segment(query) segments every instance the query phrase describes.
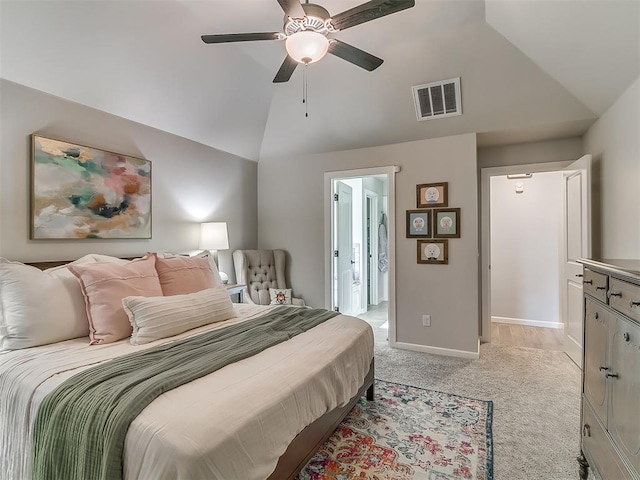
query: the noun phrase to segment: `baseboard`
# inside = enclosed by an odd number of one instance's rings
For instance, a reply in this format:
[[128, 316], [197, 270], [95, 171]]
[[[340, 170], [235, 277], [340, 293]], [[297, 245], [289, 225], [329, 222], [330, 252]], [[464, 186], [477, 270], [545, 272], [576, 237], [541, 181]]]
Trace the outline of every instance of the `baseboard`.
[[396, 342], [390, 347], [401, 349], [439, 355], [470, 359], [479, 359], [479, 354], [480, 342], [478, 339], [478, 346], [476, 352], [443, 348], [402, 342]]
[[500, 323], [520, 325], [526, 326], [541, 327], [556, 329], [563, 329], [563, 323], [553, 322], [538, 321], [536, 320], [520, 319], [505, 317], [491, 316], [491, 322]]

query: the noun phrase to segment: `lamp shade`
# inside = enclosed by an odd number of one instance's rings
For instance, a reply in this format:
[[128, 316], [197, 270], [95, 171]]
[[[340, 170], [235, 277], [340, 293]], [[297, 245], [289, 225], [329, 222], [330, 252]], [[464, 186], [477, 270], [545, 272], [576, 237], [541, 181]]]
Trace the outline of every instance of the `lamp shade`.
[[299, 31], [286, 38], [285, 47], [289, 56], [299, 63], [308, 64], [316, 62], [325, 56], [328, 50], [329, 45], [329, 41], [326, 36], [320, 33], [312, 31]]
[[203, 250], [222, 250], [229, 249], [228, 233], [226, 222], [210, 222], [201, 224], [201, 231], [199, 248]]

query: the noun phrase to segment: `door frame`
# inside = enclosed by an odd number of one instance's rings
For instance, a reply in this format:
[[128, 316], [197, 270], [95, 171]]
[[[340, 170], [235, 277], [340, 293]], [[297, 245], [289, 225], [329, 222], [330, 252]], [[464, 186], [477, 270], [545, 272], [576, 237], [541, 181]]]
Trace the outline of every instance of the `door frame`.
[[575, 160], [551, 162], [531, 164], [515, 165], [481, 168], [480, 197], [480, 234], [481, 244], [480, 267], [481, 298], [480, 305], [481, 312], [479, 317], [480, 321], [479, 329], [480, 333], [480, 339], [482, 343], [489, 343], [491, 339], [491, 277], [490, 273], [491, 257], [490, 206], [490, 183], [491, 177], [522, 173], [561, 172]]
[[387, 175], [387, 246], [389, 266], [388, 302], [389, 344], [393, 348], [396, 343], [396, 309], [395, 234], [396, 230], [395, 221], [395, 174], [400, 171], [400, 166], [384, 166], [351, 170], [324, 172], [324, 236], [325, 246], [324, 250], [325, 308], [332, 309], [333, 263], [332, 241], [333, 233], [333, 197], [332, 186], [333, 180], [337, 180], [356, 177], [364, 177], [378, 175]]

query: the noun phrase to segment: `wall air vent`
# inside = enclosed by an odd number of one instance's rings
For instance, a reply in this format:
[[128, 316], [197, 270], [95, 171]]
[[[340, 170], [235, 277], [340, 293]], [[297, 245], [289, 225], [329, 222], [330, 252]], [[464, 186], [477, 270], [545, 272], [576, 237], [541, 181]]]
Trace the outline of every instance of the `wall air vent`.
[[412, 87], [417, 117], [419, 121], [452, 116], [461, 115], [462, 111], [461, 102], [460, 77], [452, 79]]

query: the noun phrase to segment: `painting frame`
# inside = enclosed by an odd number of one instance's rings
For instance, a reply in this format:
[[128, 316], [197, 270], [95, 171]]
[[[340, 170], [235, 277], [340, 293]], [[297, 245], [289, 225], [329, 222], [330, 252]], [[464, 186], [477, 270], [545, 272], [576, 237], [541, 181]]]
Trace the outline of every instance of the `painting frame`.
[[[442, 208], [433, 210], [433, 227], [432, 225], [433, 238], [460, 238], [461, 208]], [[449, 221], [445, 223], [445, 219], [449, 219]]]
[[416, 187], [416, 208], [431, 208], [448, 207], [448, 182], [438, 182], [436, 183], [418, 184]]
[[[432, 223], [431, 218], [432, 214], [432, 210], [406, 210], [406, 238], [432, 238]], [[424, 233], [420, 231], [424, 229]]]
[[[426, 239], [422, 240], [417, 240], [417, 264], [441, 264], [445, 265], [449, 263], [448, 243], [448, 239]], [[430, 245], [436, 245], [437, 251], [430, 247]], [[431, 256], [431, 252], [435, 254], [435, 256]]]
[[152, 166], [151, 161], [34, 133], [31, 137], [30, 210], [30, 224], [29, 239], [34, 240], [141, 239], [152, 239]]

